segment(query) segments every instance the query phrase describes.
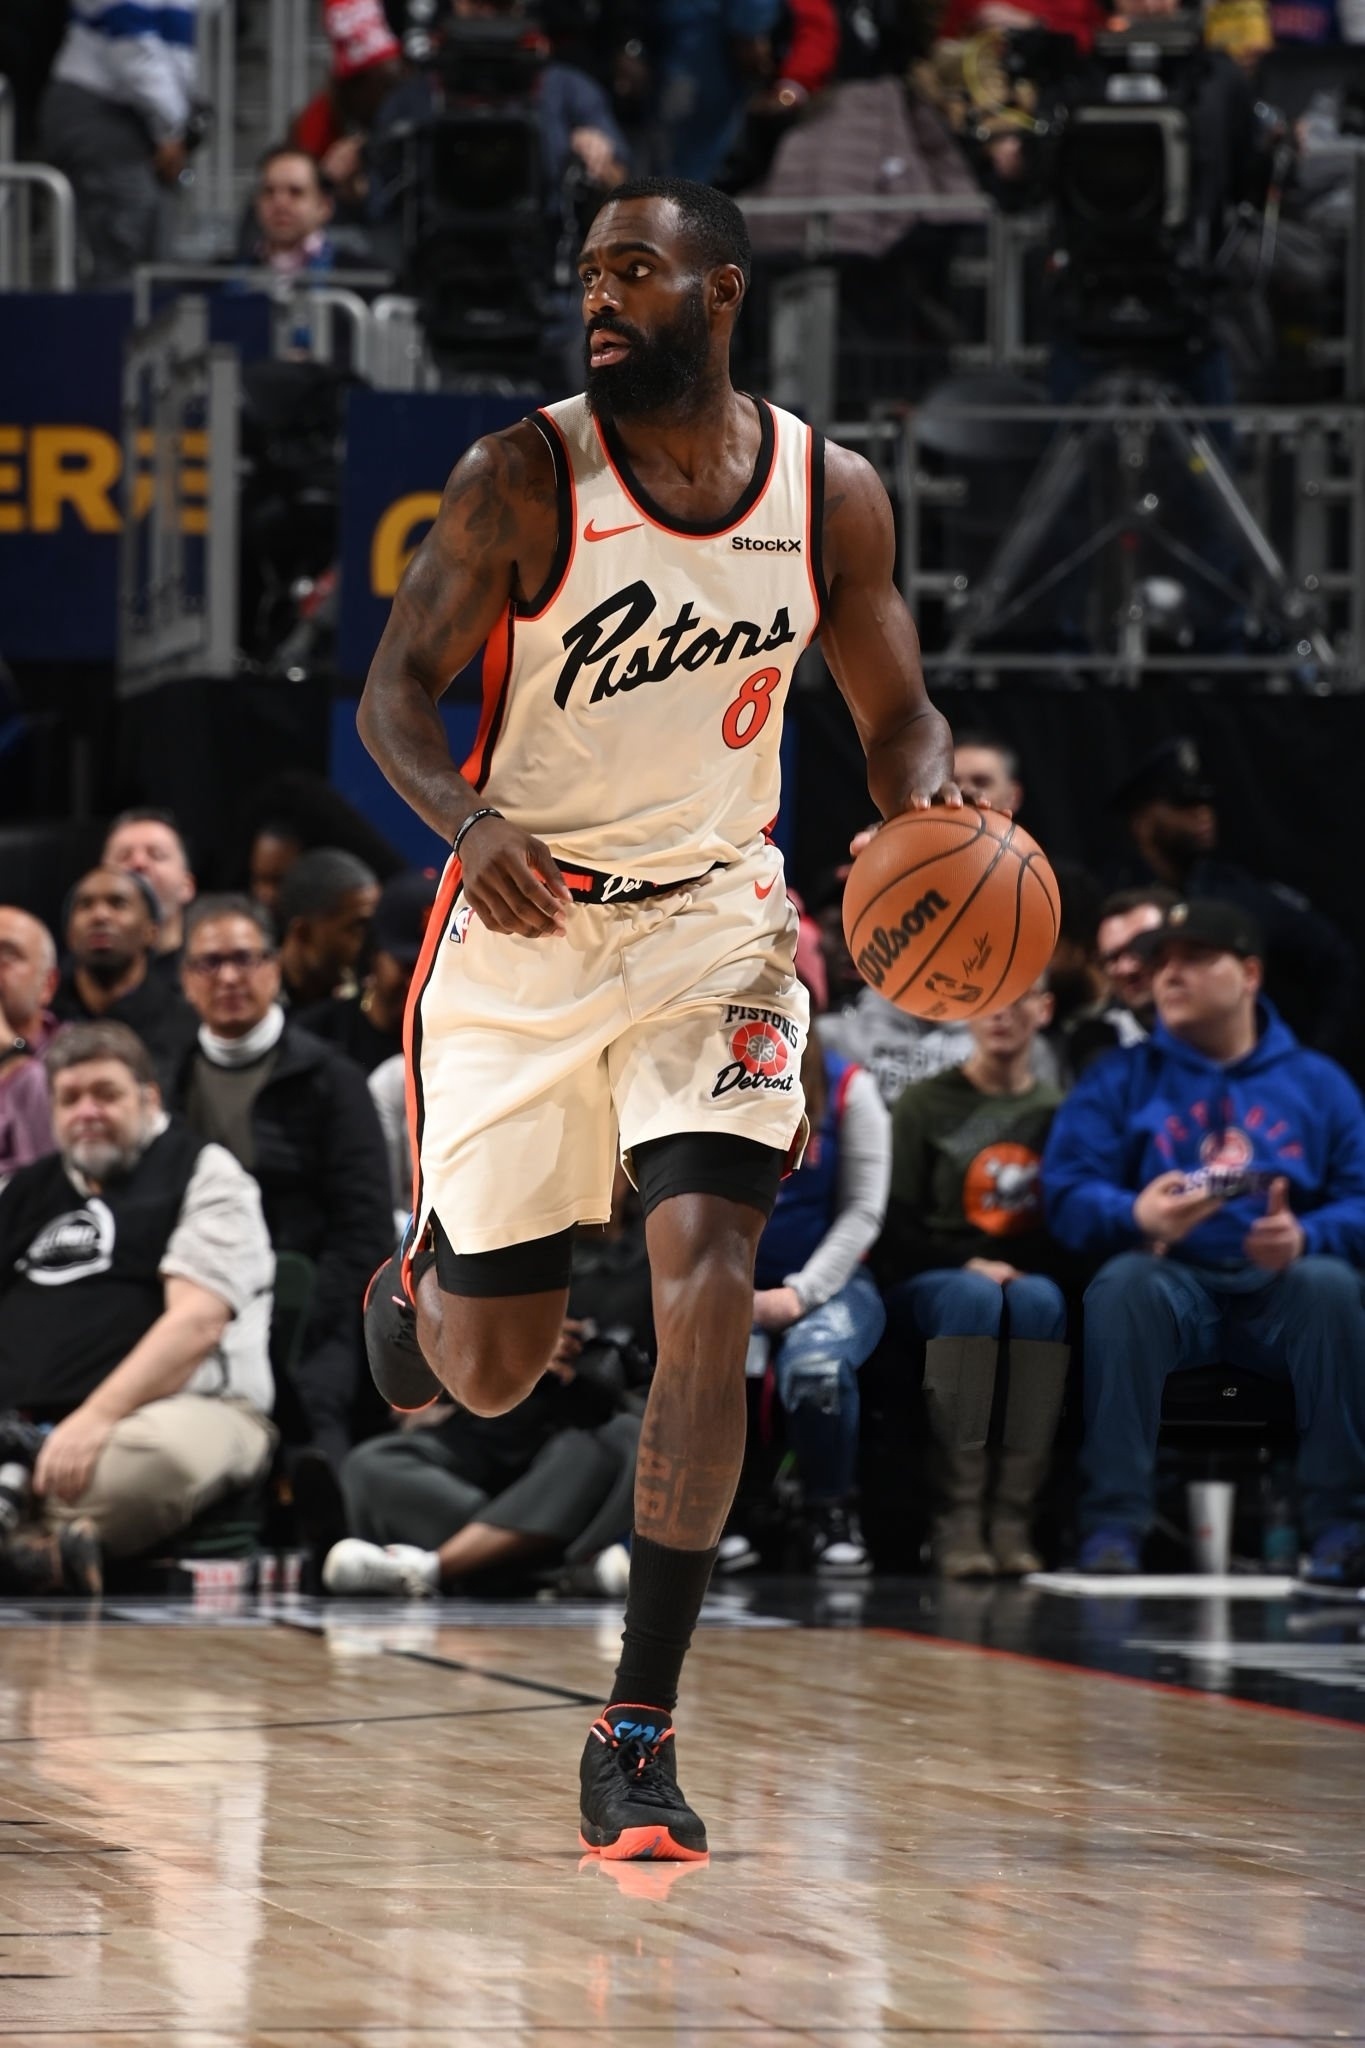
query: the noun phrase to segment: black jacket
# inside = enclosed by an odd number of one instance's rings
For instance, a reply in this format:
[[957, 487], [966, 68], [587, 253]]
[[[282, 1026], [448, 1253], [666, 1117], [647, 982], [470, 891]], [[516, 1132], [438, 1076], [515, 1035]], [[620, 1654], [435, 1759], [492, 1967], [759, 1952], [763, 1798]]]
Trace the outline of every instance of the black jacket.
[[[300, 1252], [317, 1266], [316, 1288], [302, 1343], [305, 1352], [339, 1332], [359, 1332], [359, 1310], [367, 1281], [392, 1248], [393, 1225], [386, 1146], [365, 1078], [356, 1065], [287, 1019], [272, 1074], [255, 1100], [252, 1119], [255, 1156], [251, 1169], [260, 1188], [266, 1224], [275, 1250]], [[197, 1046], [181, 1064], [174, 1092], [174, 1106], [184, 1109]]]
[[151, 967], [143, 981], [97, 1017], [84, 1005], [75, 982], [74, 969], [68, 967], [52, 998], [51, 1010], [63, 1023], [97, 1021], [126, 1023], [142, 1041], [151, 1056], [164, 1096], [197, 1038], [198, 1023], [196, 1014], [175, 984]]

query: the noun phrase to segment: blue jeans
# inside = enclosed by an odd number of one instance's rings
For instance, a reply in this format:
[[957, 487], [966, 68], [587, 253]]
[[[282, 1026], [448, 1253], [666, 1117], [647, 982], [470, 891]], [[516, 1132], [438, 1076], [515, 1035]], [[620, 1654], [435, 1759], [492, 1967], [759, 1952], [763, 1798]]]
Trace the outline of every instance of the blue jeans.
[[1066, 1337], [1066, 1303], [1060, 1288], [1051, 1280], [1041, 1275], [1025, 1275], [1003, 1286], [983, 1275], [960, 1268], [927, 1271], [899, 1284], [892, 1292], [893, 1305], [906, 1309], [919, 1332], [927, 1340], [942, 1337], [1000, 1336], [1007, 1327], [1008, 1335], [1023, 1340], [1064, 1342]]
[[1335, 1521], [1365, 1521], [1365, 1304], [1361, 1276], [1342, 1260], [1306, 1255], [1278, 1276], [1253, 1277], [1254, 1269], [1225, 1274], [1134, 1251], [1107, 1262], [1085, 1296], [1085, 1431], [1082, 1460], [1082, 1529], [1123, 1528], [1141, 1535], [1151, 1521], [1155, 1459], [1164, 1383], [1170, 1372], [1223, 1362], [1292, 1384], [1300, 1436], [1298, 1466], [1303, 1522], [1310, 1540]]
[[805, 1493], [808, 1501], [839, 1500], [852, 1491], [856, 1476], [860, 1412], [857, 1370], [875, 1348], [885, 1328], [886, 1311], [873, 1280], [860, 1269], [841, 1291], [797, 1322], [778, 1339], [774, 1360], [776, 1390], [784, 1410]]

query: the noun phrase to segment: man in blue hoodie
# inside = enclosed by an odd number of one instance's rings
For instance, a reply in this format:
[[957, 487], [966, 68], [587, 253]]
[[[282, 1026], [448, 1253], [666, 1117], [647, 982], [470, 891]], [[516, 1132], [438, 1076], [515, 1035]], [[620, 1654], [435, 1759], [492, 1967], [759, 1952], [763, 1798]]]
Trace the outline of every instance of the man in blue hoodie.
[[1079, 1254], [1111, 1254], [1086, 1293], [1082, 1570], [1134, 1571], [1151, 1511], [1163, 1385], [1170, 1372], [1223, 1361], [1292, 1382], [1300, 1432], [1299, 1473], [1303, 1520], [1313, 1548], [1306, 1575], [1321, 1584], [1365, 1584], [1365, 1300], [1359, 1268], [1365, 1261], [1365, 1109], [1352, 1083], [1330, 1058], [1302, 1047], [1263, 996], [1260, 936], [1240, 908], [1206, 898], [1177, 903], [1147, 940], [1154, 960], [1158, 1026], [1149, 1042], [1108, 1054], [1091, 1068], [1057, 1113], [1041, 1167], [1048, 1225], [1056, 1239]]

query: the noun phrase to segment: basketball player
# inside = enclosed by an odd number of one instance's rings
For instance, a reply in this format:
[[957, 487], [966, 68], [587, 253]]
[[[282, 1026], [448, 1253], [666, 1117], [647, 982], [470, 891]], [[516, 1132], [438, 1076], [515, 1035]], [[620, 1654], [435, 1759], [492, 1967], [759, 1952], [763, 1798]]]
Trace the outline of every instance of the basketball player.
[[[798, 656], [817, 633], [866, 749], [870, 794], [884, 818], [934, 801], [959, 804], [948, 725], [926, 700], [915, 629], [894, 587], [890, 503], [866, 462], [729, 383], [730, 342], [749, 276], [749, 240], [739, 209], [708, 186], [652, 179], [619, 188], [596, 216], [580, 256], [587, 392], [476, 443], [452, 471], [437, 518], [401, 584], [359, 708], [359, 732], [392, 784], [453, 849], [416, 972], [407, 1016], [416, 1213], [403, 1251], [371, 1284], [366, 1319], [372, 1369], [386, 1399], [410, 1410], [448, 1391], [473, 1413], [495, 1415], [519, 1404], [546, 1368], [562, 1329], [574, 1227], [607, 1220], [618, 1145], [643, 1201], [654, 1288], [659, 1361], [642, 1430], [623, 1652], [608, 1706], [589, 1733], [582, 1765], [582, 1841], [606, 1857], [702, 1858], [707, 1834], [677, 1786], [670, 1711], [741, 1466], [755, 1248], [804, 1122], [799, 1076], [808, 1004], [792, 970], [797, 924], [767, 827], [778, 811], [780, 726]], [[436, 700], [482, 645], [484, 713], [464, 772], [452, 765]]]

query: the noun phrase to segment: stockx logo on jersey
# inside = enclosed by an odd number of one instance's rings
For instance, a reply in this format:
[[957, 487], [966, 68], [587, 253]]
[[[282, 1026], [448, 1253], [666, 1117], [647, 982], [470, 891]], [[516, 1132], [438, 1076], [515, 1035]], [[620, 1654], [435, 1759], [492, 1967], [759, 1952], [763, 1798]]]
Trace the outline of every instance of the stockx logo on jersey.
[[746, 662], [796, 641], [786, 607], [779, 608], [767, 629], [749, 620], [735, 620], [722, 629], [705, 625], [687, 599], [673, 621], [642, 643], [638, 635], [657, 610], [657, 597], [645, 581], [639, 580], [593, 607], [562, 636], [566, 657], [555, 686], [555, 704], [564, 710], [580, 675], [592, 674], [591, 703], [670, 678], [679, 671], [691, 672], [736, 658]]
[[720, 1068], [712, 1089], [713, 1100], [734, 1091], [767, 1090], [790, 1093], [795, 1083], [790, 1058], [798, 1043], [797, 1027], [789, 1019], [775, 1012], [731, 1006], [726, 1012], [725, 1025], [730, 1031], [730, 1060]]

